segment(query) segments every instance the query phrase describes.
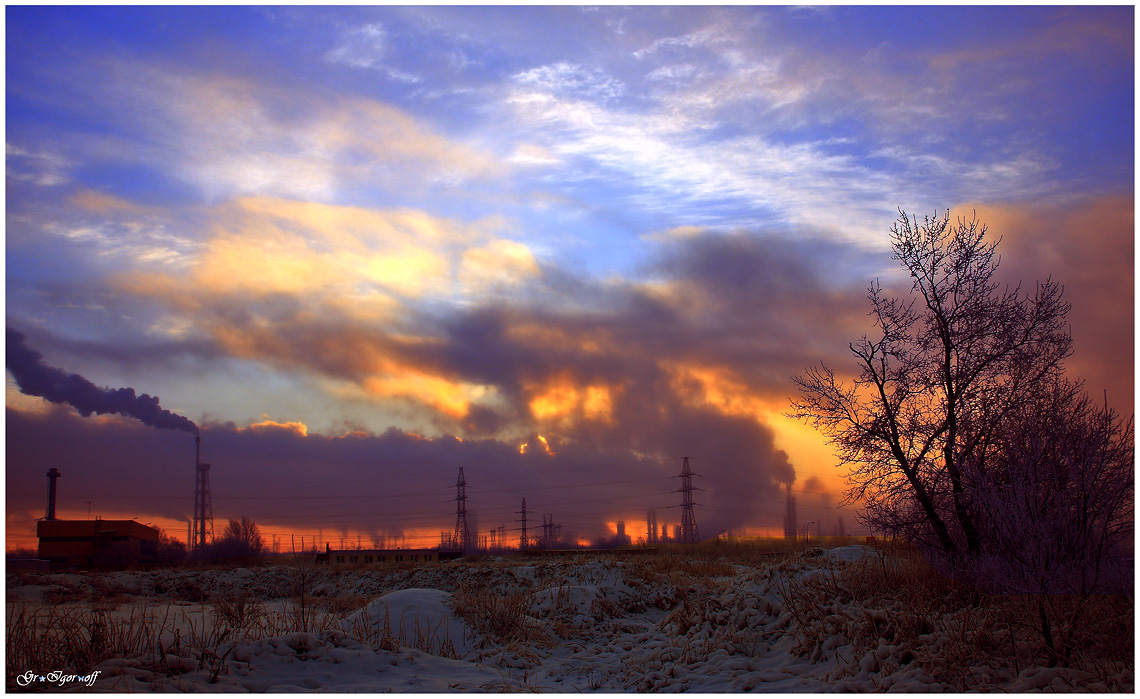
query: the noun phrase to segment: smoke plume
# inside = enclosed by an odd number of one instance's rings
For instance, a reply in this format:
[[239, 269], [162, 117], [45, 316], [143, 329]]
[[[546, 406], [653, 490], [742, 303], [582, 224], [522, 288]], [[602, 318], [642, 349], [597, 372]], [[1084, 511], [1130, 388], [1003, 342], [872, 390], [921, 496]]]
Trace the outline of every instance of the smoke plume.
[[195, 423], [187, 418], [164, 409], [159, 405], [159, 398], [147, 394], [137, 395], [132, 388], [100, 388], [85, 378], [44, 364], [42, 354], [25, 346], [23, 333], [6, 327], [6, 366], [23, 393], [40, 397], [52, 402], [70, 404], [86, 418], [93, 413], [104, 414], [112, 413], [134, 417], [147, 425], [159, 428], [180, 430], [197, 434], [198, 428]]

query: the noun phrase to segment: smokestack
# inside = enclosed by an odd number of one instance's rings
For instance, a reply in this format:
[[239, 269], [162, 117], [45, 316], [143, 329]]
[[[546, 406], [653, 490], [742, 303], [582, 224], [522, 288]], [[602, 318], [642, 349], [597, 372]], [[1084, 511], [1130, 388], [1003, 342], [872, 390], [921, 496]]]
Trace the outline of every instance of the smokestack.
[[798, 536], [796, 509], [796, 498], [792, 493], [791, 484], [786, 484], [786, 504], [785, 527], [785, 538], [795, 540]]
[[46, 516], [46, 520], [55, 520], [56, 504], [56, 496], [57, 490], [56, 481], [61, 474], [56, 468], [52, 468], [46, 474], [49, 480], [48, 501]]

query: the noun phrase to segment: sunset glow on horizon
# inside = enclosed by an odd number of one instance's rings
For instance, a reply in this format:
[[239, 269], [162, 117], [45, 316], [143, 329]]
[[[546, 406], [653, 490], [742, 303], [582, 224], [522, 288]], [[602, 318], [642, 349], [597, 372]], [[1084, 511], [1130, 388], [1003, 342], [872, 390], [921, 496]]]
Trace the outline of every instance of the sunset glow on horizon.
[[[1064, 285], [1076, 351], [1066, 366], [1121, 413], [1132, 415], [1134, 371], [1134, 10], [1130, 7], [345, 7], [11, 7], [7, 18], [6, 323], [48, 364], [101, 387], [130, 388], [196, 424], [210, 472], [215, 532], [248, 515], [281, 544], [292, 533], [328, 543], [390, 540], [430, 546], [455, 527], [457, 471], [464, 468], [471, 527], [481, 537], [501, 527], [517, 545], [524, 497], [533, 537], [549, 515], [569, 544], [613, 538], [619, 520], [635, 542], [653, 518], [670, 528], [679, 521], [681, 458], [691, 458], [701, 533], [782, 533], [787, 485], [821, 533], [863, 533], [832, 448], [811, 426], [787, 417], [793, 376], [824, 361], [839, 373], [854, 372], [847, 345], [872, 329], [866, 294], [873, 279], [900, 296], [911, 286], [892, 260], [887, 231], [899, 214], [978, 216], [1001, 241], [1001, 280], [1029, 289], [1049, 276]], [[152, 521], [181, 541], [194, 503], [195, 443], [186, 429], [150, 426], [128, 416], [91, 414], [22, 393], [9, 372], [6, 385], [6, 547], [34, 549], [50, 468], [58, 468], [61, 514]]]

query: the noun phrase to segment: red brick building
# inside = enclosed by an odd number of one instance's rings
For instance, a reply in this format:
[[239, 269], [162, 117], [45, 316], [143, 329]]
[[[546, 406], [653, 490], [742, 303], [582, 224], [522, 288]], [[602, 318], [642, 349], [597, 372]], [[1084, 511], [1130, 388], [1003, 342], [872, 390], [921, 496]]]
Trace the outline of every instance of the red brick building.
[[132, 520], [44, 520], [37, 522], [37, 534], [39, 538], [38, 558], [50, 560], [53, 568], [125, 567], [134, 563], [154, 560], [159, 538], [159, 530]]

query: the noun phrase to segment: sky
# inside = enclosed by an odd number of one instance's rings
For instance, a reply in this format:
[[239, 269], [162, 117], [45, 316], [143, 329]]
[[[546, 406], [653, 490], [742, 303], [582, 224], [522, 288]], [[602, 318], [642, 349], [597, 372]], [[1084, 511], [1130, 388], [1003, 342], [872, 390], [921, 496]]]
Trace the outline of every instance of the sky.
[[[977, 216], [1000, 242], [1002, 280], [1028, 288], [1049, 276], [1065, 285], [1075, 350], [1067, 369], [1125, 416], [1134, 412], [1134, 9], [1130, 7], [347, 7], [6, 7], [6, 17], [6, 325], [29, 359], [183, 417], [200, 429], [202, 462], [209, 462], [215, 531], [231, 518], [251, 516], [274, 541], [431, 544], [455, 526], [456, 473], [464, 468], [470, 525], [481, 536], [500, 526], [517, 540], [522, 498], [532, 527], [548, 514], [569, 541], [612, 537], [620, 520], [636, 540], [652, 508], [659, 524], [679, 524], [681, 456], [691, 457], [699, 533], [782, 533], [786, 486], [815, 533], [858, 532], [857, 503], [843, 505], [845, 482], [824, 436], [787, 416], [795, 375], [822, 361], [844, 376], [854, 371], [847, 344], [872, 331], [866, 294], [872, 280], [902, 295], [910, 286], [890, 257], [888, 230], [899, 214]], [[60, 517], [138, 518], [183, 539], [194, 502], [194, 441], [187, 428], [89, 411], [23, 394], [8, 371], [6, 387], [6, 545], [34, 547], [34, 521], [45, 513], [47, 468], [58, 467]]]

